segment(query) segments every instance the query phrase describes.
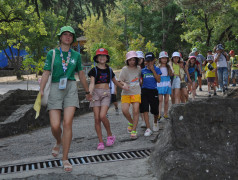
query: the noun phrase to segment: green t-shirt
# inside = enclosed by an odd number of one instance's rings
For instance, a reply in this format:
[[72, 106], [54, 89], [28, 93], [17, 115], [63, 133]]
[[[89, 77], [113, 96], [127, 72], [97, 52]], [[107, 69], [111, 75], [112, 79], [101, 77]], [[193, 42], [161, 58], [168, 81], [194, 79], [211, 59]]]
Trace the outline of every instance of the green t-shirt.
[[[66, 75], [68, 80], [75, 80], [74, 73], [82, 70], [81, 59], [81, 55], [77, 52], [72, 49], [71, 50], [71, 57], [68, 65], [65, 74]], [[53, 67], [52, 82], [59, 82], [61, 77], [64, 77], [64, 73], [62, 63], [62, 59], [60, 56], [60, 51], [57, 47], [55, 50], [55, 58]], [[53, 52], [53, 50], [50, 50], [47, 54], [44, 69], [45, 70], [51, 71], [51, 67]], [[63, 56], [66, 61], [68, 54], [68, 52], [63, 52]]]
[[232, 64], [231, 70], [238, 70], [238, 67], [235, 66], [238, 64], [238, 55], [235, 55], [235, 57], [230, 57], [230, 60]]

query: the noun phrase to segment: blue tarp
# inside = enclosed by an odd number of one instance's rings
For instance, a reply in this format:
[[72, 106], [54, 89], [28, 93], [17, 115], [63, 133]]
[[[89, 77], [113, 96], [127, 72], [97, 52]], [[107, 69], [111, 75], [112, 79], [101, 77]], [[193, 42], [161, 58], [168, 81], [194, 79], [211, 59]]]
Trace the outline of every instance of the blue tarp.
[[[0, 68], [4, 68], [4, 67], [8, 66], [8, 60], [6, 55], [4, 51], [2, 50], [1, 49], [0, 56]], [[13, 53], [14, 57], [17, 56], [17, 49], [13, 48], [13, 47], [12, 45], [11, 49]], [[20, 56], [24, 56], [23, 57], [27, 55], [28, 53], [24, 50], [20, 50]], [[12, 56], [9, 48], [7, 48], [6, 51], [9, 57], [12, 58]]]

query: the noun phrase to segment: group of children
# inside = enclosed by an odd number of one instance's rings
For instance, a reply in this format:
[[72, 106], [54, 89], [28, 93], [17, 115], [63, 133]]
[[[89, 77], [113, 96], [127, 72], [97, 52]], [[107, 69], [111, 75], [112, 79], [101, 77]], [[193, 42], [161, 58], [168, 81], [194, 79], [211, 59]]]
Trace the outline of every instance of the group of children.
[[[88, 74], [90, 78], [89, 92], [92, 94], [92, 99], [89, 106], [93, 107], [95, 122], [95, 128], [98, 136], [99, 142], [97, 149], [102, 150], [105, 148], [102, 136], [101, 123], [102, 122], [107, 132], [107, 139], [106, 146], [112, 146], [117, 138], [112, 134], [109, 121], [106, 115], [111, 102], [110, 89], [112, 86], [112, 81], [117, 87], [122, 88], [121, 97], [121, 105], [122, 113], [128, 121], [127, 131], [132, 139], [137, 139], [137, 127], [140, 114], [141, 112], [141, 118], [144, 119], [146, 129], [143, 136], [150, 136], [153, 132], [159, 130], [158, 121], [160, 121], [162, 117], [162, 107], [164, 102], [163, 118], [168, 119], [169, 98], [171, 95], [172, 104], [183, 103], [188, 101], [188, 93], [191, 92], [193, 101], [196, 94], [198, 75], [205, 71], [207, 79], [209, 96], [211, 96], [211, 86], [214, 90], [214, 95], [216, 95], [216, 88], [214, 85], [216, 74], [216, 65], [213, 55], [208, 55], [207, 60], [204, 71], [202, 71], [196, 56], [190, 56], [188, 60], [185, 63], [180, 52], [174, 52], [170, 60], [167, 52], [163, 51], [159, 53], [159, 59], [155, 66], [155, 56], [151, 51], [145, 54], [141, 51], [129, 51], [126, 55], [125, 65], [121, 71], [117, 81], [112, 69], [107, 64], [110, 59], [107, 49], [101, 48], [97, 50], [94, 60], [97, 64]], [[154, 118], [152, 131], [149, 121], [149, 111], [153, 114]], [[132, 105], [132, 115], [129, 110]]]

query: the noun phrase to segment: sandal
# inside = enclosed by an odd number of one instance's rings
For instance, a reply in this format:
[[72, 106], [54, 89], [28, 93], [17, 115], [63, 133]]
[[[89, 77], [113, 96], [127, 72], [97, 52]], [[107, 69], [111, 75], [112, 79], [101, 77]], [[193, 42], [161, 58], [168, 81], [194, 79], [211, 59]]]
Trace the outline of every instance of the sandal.
[[[59, 155], [60, 147], [61, 144], [55, 144], [52, 150], [52, 156], [57, 157]], [[56, 147], [58, 150], [55, 150]]]
[[97, 147], [97, 150], [104, 150], [105, 148], [104, 143], [102, 142], [100, 142]]
[[62, 161], [63, 167], [65, 172], [72, 172], [72, 168], [73, 170], [72, 166], [68, 160], [64, 160]]
[[116, 139], [116, 137], [114, 136], [108, 136], [107, 139], [106, 146], [112, 146], [114, 143]]
[[131, 133], [131, 132], [133, 128], [133, 124], [129, 123], [128, 124], [129, 126], [127, 128], [127, 132], [130, 133]]

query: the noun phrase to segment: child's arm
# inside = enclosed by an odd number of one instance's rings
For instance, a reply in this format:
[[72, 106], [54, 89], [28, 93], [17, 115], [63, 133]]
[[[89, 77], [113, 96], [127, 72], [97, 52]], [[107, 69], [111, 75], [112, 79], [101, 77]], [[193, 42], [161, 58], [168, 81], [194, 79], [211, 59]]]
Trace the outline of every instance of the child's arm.
[[95, 86], [95, 77], [91, 76], [90, 78], [90, 82], [89, 89], [90, 94], [92, 94], [93, 91]]
[[185, 71], [187, 75], [188, 81], [191, 83], [192, 82], [188, 71], [188, 64], [186, 64], [185, 69]]
[[112, 80], [114, 84], [122, 89], [127, 90], [129, 90], [129, 88], [127, 84], [121, 81], [119, 83], [115, 78], [114, 76]]
[[154, 77], [158, 83], [160, 83], [161, 77], [161, 76], [157, 74], [154, 68], [154, 66], [152, 63], [149, 67], [149, 68], [152, 72]]
[[202, 74], [202, 72], [200, 64], [198, 66], [200, 74]]

